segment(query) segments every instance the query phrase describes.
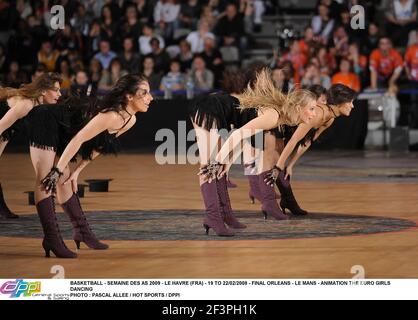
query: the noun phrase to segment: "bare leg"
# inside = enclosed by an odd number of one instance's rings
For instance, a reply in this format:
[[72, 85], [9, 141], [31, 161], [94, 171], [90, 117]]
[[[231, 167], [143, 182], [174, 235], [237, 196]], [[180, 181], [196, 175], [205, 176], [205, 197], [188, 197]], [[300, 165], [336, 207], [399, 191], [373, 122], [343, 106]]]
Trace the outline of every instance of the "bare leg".
[[30, 146], [30, 154], [36, 177], [35, 182], [35, 204], [50, 196], [50, 194], [41, 189], [41, 181], [50, 171], [54, 164], [56, 152], [51, 150], [45, 150], [37, 148]]
[[[213, 131], [210, 132], [198, 126], [196, 123], [192, 122], [196, 133], [196, 138], [199, 150], [199, 160], [201, 166], [208, 164], [210, 160], [214, 158], [219, 150], [219, 145], [221, 140], [219, 135]], [[200, 186], [205, 182], [203, 177], [200, 175], [199, 180]]]
[[276, 139], [275, 135], [268, 132], [264, 134], [264, 146], [263, 161], [261, 169], [261, 173], [262, 172], [269, 170], [277, 163], [279, 156], [279, 154], [276, 149]]
[[57, 198], [59, 203], [62, 204], [66, 202], [72, 197], [73, 193], [72, 187], [70, 183], [66, 185], [63, 184], [69, 177], [71, 173], [69, 168], [68, 166], [63, 170], [63, 175], [59, 181], [57, 185]]

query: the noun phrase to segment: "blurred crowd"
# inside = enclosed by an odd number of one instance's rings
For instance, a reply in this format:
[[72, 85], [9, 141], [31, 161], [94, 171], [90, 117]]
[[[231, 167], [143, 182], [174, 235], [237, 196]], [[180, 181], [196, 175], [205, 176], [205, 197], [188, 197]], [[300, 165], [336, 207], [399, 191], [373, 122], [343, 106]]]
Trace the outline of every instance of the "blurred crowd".
[[[18, 87], [44, 71], [55, 71], [62, 75], [63, 80], [62, 88], [66, 90], [108, 90], [123, 74], [141, 72], [148, 76], [152, 90], [185, 90], [189, 88], [207, 90], [220, 89], [224, 69], [246, 67], [242, 64], [247, 50], [255, 46], [257, 33], [261, 31], [263, 17], [273, 6], [277, 14], [278, 1], [246, 0], [229, 1], [223, 0], [135, 0], [129, 1], [107, 0], [63, 0], [59, 1], [41, 0], [0, 1], [0, 81], [2, 86]], [[319, 0], [312, 21], [306, 21], [306, 27], [302, 35], [289, 40], [285, 48], [276, 47], [271, 61], [265, 62], [272, 68], [273, 77], [277, 87], [288, 90], [295, 86], [320, 84], [327, 88], [334, 83], [343, 83], [358, 91], [367, 88], [389, 87], [395, 90], [400, 82], [418, 84], [418, 55], [417, 4], [415, 0], [349, 1]], [[50, 27], [52, 5], [63, 5], [65, 12], [64, 29], [54, 30]], [[364, 7], [365, 29], [352, 29], [350, 9], [358, 3]]]

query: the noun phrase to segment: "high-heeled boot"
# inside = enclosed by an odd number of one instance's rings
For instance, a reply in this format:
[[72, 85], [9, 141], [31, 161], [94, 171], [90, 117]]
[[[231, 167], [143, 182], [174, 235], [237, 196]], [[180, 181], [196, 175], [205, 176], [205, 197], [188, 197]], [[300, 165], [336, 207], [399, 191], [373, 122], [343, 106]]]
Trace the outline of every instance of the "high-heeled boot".
[[209, 229], [212, 228], [218, 236], [232, 236], [235, 234], [227, 228], [224, 223], [222, 216], [220, 204], [220, 200], [218, 195], [216, 181], [210, 182], [212, 183], [206, 182], [201, 185], [201, 190], [206, 210], [203, 225], [207, 234], [209, 233]]
[[290, 184], [290, 180], [286, 180], [285, 177], [285, 171], [281, 171], [276, 181], [276, 184], [281, 194], [281, 198], [280, 205], [283, 211], [283, 213], [287, 207], [292, 214], [297, 215], [306, 215], [309, 213], [305, 210], [301, 209], [297, 202], [295, 198]]
[[262, 211], [265, 219], [267, 219], [268, 214], [272, 216], [278, 220], [286, 220], [290, 218], [283, 213], [277, 203], [276, 198], [276, 194], [274, 188], [266, 184], [265, 180], [269, 172], [270, 171], [266, 171], [258, 175], [259, 181], [259, 186], [262, 199]]
[[223, 215], [223, 221], [230, 227], [236, 229], [243, 229], [247, 226], [241, 223], [240, 223], [234, 215], [232, 209], [228, 191], [227, 184], [227, 180], [225, 176], [221, 178], [216, 180], [217, 189], [221, 207]]
[[66, 202], [61, 205], [64, 210], [64, 212], [68, 215], [73, 226], [73, 239], [76, 244], [77, 248], [80, 249], [80, 243], [83, 242], [91, 249], [102, 250], [107, 249], [109, 246], [106, 244], [100, 242], [95, 235], [89, 225], [81, 206], [78, 196], [74, 193]]
[[247, 175], [247, 176], [249, 183], [250, 188], [249, 193], [249, 197], [252, 204], [254, 204], [256, 198], [260, 203], [261, 201], [261, 197], [259, 187], [259, 179], [258, 175]]
[[19, 216], [13, 213], [8, 207], [5, 201], [1, 184], [0, 185], [0, 217], [7, 219], [14, 219], [19, 218]]
[[45, 251], [45, 256], [50, 258], [50, 250], [54, 253], [57, 258], [76, 258], [77, 254], [68, 249], [64, 242], [60, 232], [56, 216], [55, 209], [55, 202], [53, 197], [49, 196], [36, 204], [37, 211], [41, 222], [44, 234], [42, 245]]

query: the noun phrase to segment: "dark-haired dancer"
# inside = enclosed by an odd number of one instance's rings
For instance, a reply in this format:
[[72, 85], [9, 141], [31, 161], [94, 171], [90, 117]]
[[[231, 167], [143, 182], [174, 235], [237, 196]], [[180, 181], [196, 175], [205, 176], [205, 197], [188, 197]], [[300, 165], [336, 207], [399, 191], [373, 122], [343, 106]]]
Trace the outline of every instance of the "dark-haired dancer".
[[[61, 77], [55, 73], [46, 73], [37, 77], [33, 82], [23, 85], [20, 89], [10, 88], [0, 88], [0, 156], [1, 156], [8, 142], [20, 131], [24, 130], [24, 119], [29, 112], [36, 106], [43, 103], [53, 104], [57, 102], [58, 98], [61, 96], [60, 91], [60, 84], [62, 81]], [[8, 219], [18, 218], [18, 215], [14, 214], [8, 207], [4, 199], [2, 188], [0, 183], [0, 217]]]
[[[340, 84], [334, 84], [326, 93], [326, 101], [323, 100], [323, 90], [319, 87], [314, 87], [309, 89], [317, 94], [317, 111], [316, 116], [311, 123], [300, 123], [295, 131], [290, 128], [290, 134], [284, 134], [292, 137], [288, 140], [271, 174], [266, 180], [272, 186], [275, 182], [279, 189], [281, 194], [280, 205], [284, 213], [286, 208], [296, 215], [306, 215], [308, 212], [300, 208], [294, 196], [290, 183], [290, 179], [293, 174], [293, 168], [298, 159], [307, 151], [314, 141], [316, 141], [321, 134], [332, 125], [335, 119], [340, 116], [349, 116], [354, 107], [353, 102], [357, 94], [355, 91], [344, 85]], [[286, 162], [296, 148], [297, 149], [294, 155], [289, 161], [286, 167]]]
[[[243, 140], [255, 134], [257, 129], [262, 130], [269, 130], [285, 123], [296, 124], [302, 121], [309, 121], [315, 108], [315, 102], [313, 94], [305, 90], [296, 90], [289, 95], [285, 95], [275, 89], [268, 70], [264, 70], [258, 74], [253, 90], [250, 86], [242, 94], [228, 95], [217, 94], [198, 99], [191, 104], [189, 114], [195, 129], [199, 148], [201, 168], [199, 174], [201, 189], [206, 209], [205, 219], [203, 223], [207, 233], [211, 227], [219, 236], [233, 236], [232, 232], [225, 226], [221, 208], [219, 208], [219, 197], [217, 191], [217, 183], [230, 168], [231, 162], [225, 167], [219, 163], [227, 163], [231, 151], [236, 150]], [[237, 125], [237, 121], [240, 121], [240, 108], [253, 109], [255, 105], [259, 110], [259, 115], [243, 126]], [[230, 128], [232, 123], [236, 129], [225, 142], [218, 154], [221, 142], [217, 130]], [[276, 208], [267, 208], [271, 210], [280, 210], [276, 204]], [[215, 155], [219, 154], [219, 160]]]
[[[119, 79], [115, 85], [102, 101], [95, 102], [90, 99], [85, 103], [81, 100], [74, 99], [65, 104], [53, 107], [48, 105], [40, 106], [30, 114], [29, 123], [30, 154], [36, 173], [36, 184], [35, 197], [37, 210], [43, 227], [44, 233], [43, 247], [48, 258], [51, 249], [58, 258], [75, 258], [77, 255], [68, 249], [63, 242], [56, 220], [54, 199], [53, 194], [57, 193], [58, 199], [69, 216], [74, 228], [73, 238], [79, 248], [81, 241], [91, 248], [98, 249], [108, 249], [107, 245], [100, 242], [91, 230], [75, 193], [77, 185], [77, 178], [83, 168], [100, 154], [116, 153], [118, 149], [117, 137], [129, 130], [136, 122], [135, 113], [140, 112], [146, 112], [152, 99], [148, 82], [143, 76], [135, 75], [126, 75]], [[79, 153], [83, 159], [71, 174], [68, 164]], [[54, 163], [57, 154], [61, 155], [56, 165]]]

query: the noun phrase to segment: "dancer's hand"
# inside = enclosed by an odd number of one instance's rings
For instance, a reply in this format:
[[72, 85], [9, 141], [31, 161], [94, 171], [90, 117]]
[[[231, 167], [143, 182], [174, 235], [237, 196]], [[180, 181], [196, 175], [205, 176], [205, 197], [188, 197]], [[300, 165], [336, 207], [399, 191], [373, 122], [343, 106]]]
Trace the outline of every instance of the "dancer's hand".
[[223, 177], [225, 175], [229, 176], [228, 175], [229, 171], [232, 165], [232, 163], [228, 163], [228, 164], [221, 165], [223, 166], [221, 167], [219, 172], [217, 176], [219, 179]]
[[204, 180], [209, 182], [210, 183], [217, 178], [218, 174], [222, 171], [223, 167], [223, 165], [217, 162], [213, 162], [213, 163], [208, 164], [200, 168], [198, 175], [200, 175], [204, 177]]
[[280, 172], [284, 171], [282, 170], [278, 167], [276, 165], [271, 169], [270, 169], [265, 179], [264, 178], [264, 182], [268, 185], [272, 187], [274, 187], [274, 185], [276, 181], [279, 176]]
[[293, 167], [291, 166], [289, 166], [285, 168], [285, 175], [284, 179], [287, 180], [289, 180], [290, 182], [291, 177], [293, 174]]
[[75, 194], [78, 190], [78, 180], [79, 172], [77, 171], [73, 171], [70, 176], [63, 184], [64, 185], [72, 184], [71, 185], [72, 190]]
[[47, 192], [47, 193], [51, 192], [52, 194], [56, 194], [56, 188], [58, 181], [63, 174], [63, 172], [59, 171], [59, 169], [55, 167], [54, 166], [44, 179], [42, 179], [41, 184], [41, 188]]
[[246, 176], [247, 175], [253, 175], [257, 174], [256, 160], [254, 159], [252, 162], [244, 164], [244, 168]]

